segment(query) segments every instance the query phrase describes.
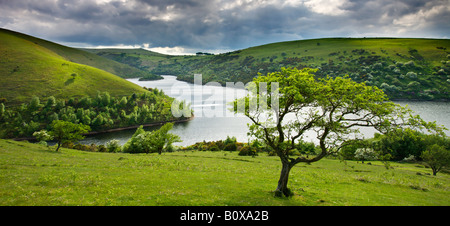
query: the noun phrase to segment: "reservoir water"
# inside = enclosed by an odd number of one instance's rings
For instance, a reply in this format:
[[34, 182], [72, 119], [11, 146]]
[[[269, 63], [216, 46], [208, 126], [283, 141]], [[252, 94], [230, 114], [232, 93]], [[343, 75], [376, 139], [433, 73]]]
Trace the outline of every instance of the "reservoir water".
[[[163, 80], [151, 81], [140, 81], [137, 79], [127, 79], [130, 81], [143, 87], [152, 88], [157, 88], [169, 96], [191, 103], [191, 107], [194, 111], [195, 118], [188, 122], [175, 124], [171, 132], [178, 135], [184, 141], [173, 145], [182, 146], [187, 146], [202, 141], [224, 140], [228, 136], [235, 136], [239, 142], [247, 142], [249, 138], [247, 134], [248, 129], [247, 124], [251, 121], [242, 115], [235, 115], [227, 110], [226, 103], [230, 101], [235, 97], [239, 97], [245, 95], [245, 90], [238, 87], [223, 87], [204, 85], [198, 85], [176, 80], [176, 77], [166, 75]], [[397, 101], [393, 101], [403, 106], [407, 105], [414, 111], [427, 121], [436, 121], [438, 125], [443, 125], [450, 130], [450, 103], [446, 102]], [[117, 139], [122, 145], [134, 134], [135, 129], [109, 133], [99, 134], [87, 137], [82, 143], [89, 144], [93, 143], [98, 144], [104, 144], [113, 139]], [[375, 130], [369, 129], [360, 130], [365, 137], [372, 137]], [[149, 130], [160, 128], [158, 126], [153, 128], [145, 128]], [[447, 129], [446, 134], [450, 135]]]

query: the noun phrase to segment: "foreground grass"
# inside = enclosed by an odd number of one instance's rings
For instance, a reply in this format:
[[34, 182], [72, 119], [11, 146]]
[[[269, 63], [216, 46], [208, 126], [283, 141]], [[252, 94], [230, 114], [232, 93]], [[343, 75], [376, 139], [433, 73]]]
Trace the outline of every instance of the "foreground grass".
[[129, 206], [154, 205], [172, 206], [181, 205], [245, 206], [332, 205], [366, 206], [395, 205], [416, 205], [420, 206], [437, 205], [446, 206], [450, 204], [450, 176], [443, 173], [433, 176], [429, 175], [431, 170], [416, 164], [391, 164], [395, 168], [387, 170], [381, 163], [375, 162], [371, 165], [352, 162], [342, 163], [337, 160], [325, 159], [311, 165], [298, 165], [292, 170], [289, 185], [296, 195], [291, 198], [275, 198], [272, 191], [276, 188], [280, 165], [278, 157], [259, 156], [255, 158], [240, 156], [236, 153], [224, 152], [184, 152], [166, 153], [160, 156], [156, 154], [93, 153], [67, 149], [55, 153], [53, 148], [32, 144], [7, 140], [0, 140], [0, 206], [17, 205], [125, 205]]

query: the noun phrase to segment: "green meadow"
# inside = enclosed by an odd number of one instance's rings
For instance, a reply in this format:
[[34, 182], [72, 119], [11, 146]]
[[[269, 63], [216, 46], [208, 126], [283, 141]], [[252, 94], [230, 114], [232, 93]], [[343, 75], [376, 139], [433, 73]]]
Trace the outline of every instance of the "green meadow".
[[182, 151], [159, 154], [133, 154], [88, 152], [62, 148], [59, 152], [55, 152], [53, 147], [8, 140], [0, 140], [0, 206], [7, 206], [151, 206], [333, 206], [448, 206], [450, 202], [450, 176], [443, 171], [432, 177], [431, 170], [418, 163], [391, 163], [391, 168], [387, 170], [381, 162], [369, 161], [364, 163], [353, 161], [342, 162], [335, 159], [324, 159], [311, 165], [299, 164], [291, 170], [289, 186], [296, 194], [289, 198], [275, 198], [273, 192], [276, 187], [281, 165], [279, 158], [260, 153], [257, 157], [239, 156], [237, 152], [217, 151]]

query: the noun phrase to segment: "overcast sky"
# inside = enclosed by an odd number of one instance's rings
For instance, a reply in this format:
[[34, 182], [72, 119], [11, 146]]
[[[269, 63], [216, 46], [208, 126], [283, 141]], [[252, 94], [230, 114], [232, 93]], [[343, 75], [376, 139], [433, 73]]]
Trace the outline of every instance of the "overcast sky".
[[139, 47], [170, 54], [194, 53], [198, 51], [220, 53], [274, 42], [329, 37], [405, 37], [450, 38], [450, 0], [276, 0], [93, 0], [0, 0], [0, 27], [17, 31], [73, 47]]

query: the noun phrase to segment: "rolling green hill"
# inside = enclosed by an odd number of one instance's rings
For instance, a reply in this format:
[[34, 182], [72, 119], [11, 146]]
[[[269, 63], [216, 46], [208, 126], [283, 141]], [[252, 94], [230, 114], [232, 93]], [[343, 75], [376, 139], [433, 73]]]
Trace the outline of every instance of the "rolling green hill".
[[87, 95], [91, 96], [96, 95], [98, 91], [103, 92], [108, 92], [113, 96], [129, 95], [133, 93], [144, 92], [142, 88], [115, 75], [104, 70], [111, 70], [109, 71], [121, 70], [140, 71], [127, 65], [125, 65], [76, 49], [67, 47], [8, 30], [0, 29], [0, 97], [9, 105], [16, 105], [24, 102], [28, 102], [32, 96], [45, 97], [53, 96], [57, 98], [81, 97]]
[[449, 90], [450, 86], [450, 39], [378, 38], [326, 38], [274, 43], [217, 55], [185, 56], [173, 56], [157, 54], [143, 50], [95, 50], [96, 54], [149, 71], [156, 74], [168, 74], [177, 75], [179, 80], [193, 82], [193, 75], [197, 73], [202, 74], [204, 83], [214, 81], [224, 84], [228, 82], [249, 82], [259, 73], [264, 74], [280, 70], [281, 67], [295, 67], [299, 68], [310, 67], [319, 69], [316, 74], [320, 77], [327, 76], [341, 76], [348, 75], [355, 81], [362, 82], [379, 87], [385, 91], [391, 99], [450, 100]]
[[16, 32], [3, 29], [0, 29], [0, 32], [8, 33], [17, 37], [34, 43], [48, 49], [69, 61], [94, 67], [111, 73], [124, 78], [131, 78], [142, 77], [149, 74], [149, 73], [130, 66], [128, 64], [124, 64], [108, 59], [103, 58], [91, 53], [75, 48], [69, 47], [52, 42]]

